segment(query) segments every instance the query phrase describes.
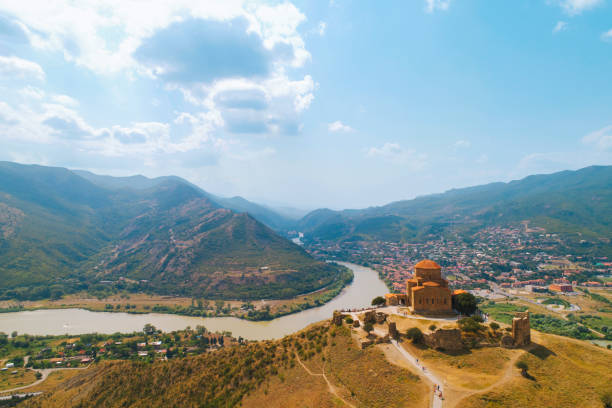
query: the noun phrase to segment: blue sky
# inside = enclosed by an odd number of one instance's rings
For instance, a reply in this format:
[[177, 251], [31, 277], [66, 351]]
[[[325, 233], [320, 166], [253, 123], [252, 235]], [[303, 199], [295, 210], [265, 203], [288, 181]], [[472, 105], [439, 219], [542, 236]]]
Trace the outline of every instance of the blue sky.
[[219, 195], [240, 195], [259, 202], [303, 208], [355, 208], [381, 204], [456, 187], [510, 180], [531, 175], [612, 162], [612, 0], [539, 0], [503, 2], [459, 0], [421, 0], [374, 2], [344, 0], [279, 2], [207, 1], [151, 1], [144, 8], [140, 1], [63, 2], [6, 2], [0, 6], [0, 159], [84, 169], [110, 175], [179, 175]]

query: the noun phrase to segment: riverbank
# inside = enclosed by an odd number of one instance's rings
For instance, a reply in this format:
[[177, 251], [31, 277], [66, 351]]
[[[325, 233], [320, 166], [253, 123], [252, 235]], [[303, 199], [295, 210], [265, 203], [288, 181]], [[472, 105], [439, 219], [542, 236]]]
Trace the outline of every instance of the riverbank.
[[159, 313], [198, 317], [233, 317], [253, 321], [265, 321], [292, 314], [323, 305], [339, 295], [344, 288], [352, 283], [354, 276], [350, 268], [345, 268], [337, 281], [323, 288], [289, 299], [267, 299], [255, 301], [208, 299], [168, 296], [150, 295], [142, 293], [122, 293], [106, 298], [95, 298], [84, 292], [67, 296], [57, 300], [23, 301], [0, 301], [0, 313], [10, 313], [54, 309], [81, 309], [93, 312], [103, 312], [137, 314]]
[[[329, 318], [335, 310], [350, 308], [360, 308], [369, 306], [374, 297], [384, 295], [387, 289], [374, 270], [357, 265], [344, 263], [353, 273], [353, 281], [329, 301], [317, 307], [313, 307], [269, 320], [251, 321], [233, 316], [217, 317], [207, 317], [160, 313], [128, 313], [123, 310], [113, 313], [100, 313], [77, 308], [68, 309], [64, 308], [44, 309], [5, 313], [0, 314], [0, 332], [10, 333], [14, 331], [36, 335], [56, 335], [69, 334], [74, 335], [94, 332], [111, 334], [116, 332], [127, 333], [139, 330], [148, 323], [166, 332], [184, 329], [189, 326], [194, 327], [201, 325], [212, 331], [231, 332], [234, 336], [252, 340], [276, 339], [299, 330], [313, 323]], [[322, 295], [315, 292], [315, 296]]]

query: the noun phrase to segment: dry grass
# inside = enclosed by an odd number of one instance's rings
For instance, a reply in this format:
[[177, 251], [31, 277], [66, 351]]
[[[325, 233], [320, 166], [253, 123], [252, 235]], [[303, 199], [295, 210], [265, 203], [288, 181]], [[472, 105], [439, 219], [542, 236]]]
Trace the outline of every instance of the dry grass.
[[[9, 369], [5, 371], [0, 371], [0, 393], [4, 390], [10, 389], [27, 385], [32, 383], [36, 381], [35, 373], [31, 370], [27, 370], [23, 368], [16, 368], [12, 369]], [[13, 370], [18, 372], [16, 374], [12, 374]]]
[[[341, 397], [357, 407], [428, 407], [429, 387], [408, 370], [401, 368], [389, 363], [380, 347], [371, 347], [362, 351], [352, 337], [348, 327], [330, 329], [330, 341], [323, 353], [303, 362], [314, 373], [325, 373], [327, 377]], [[273, 378], [255, 392], [243, 400], [243, 407], [336, 407], [347, 406], [338, 398], [331, 394], [322, 376], [310, 376], [297, 362], [294, 367], [281, 371], [279, 376]]]
[[450, 354], [427, 348], [416, 347], [408, 342], [404, 342], [404, 346], [412, 354], [418, 357], [427, 368], [435, 373], [439, 373], [452, 387], [473, 390], [483, 389], [493, 384], [502, 377], [511, 359], [523, 351], [519, 350], [512, 350], [496, 347], [487, 347], [468, 350], [462, 353]]
[[562, 408], [567, 407], [602, 407], [600, 399], [603, 393], [612, 391], [612, 352], [591, 345], [582, 341], [538, 333], [532, 331], [532, 336], [537, 346], [520, 358], [528, 364], [529, 372], [533, 379], [516, 376], [509, 382], [486, 393], [472, 396], [461, 402], [460, 406], [465, 408], [502, 407], [516, 408], [533, 406]]

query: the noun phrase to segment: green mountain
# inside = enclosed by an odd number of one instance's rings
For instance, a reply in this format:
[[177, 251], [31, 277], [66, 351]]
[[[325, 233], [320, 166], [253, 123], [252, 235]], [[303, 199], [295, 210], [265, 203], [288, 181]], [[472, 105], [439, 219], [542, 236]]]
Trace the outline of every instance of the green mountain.
[[293, 219], [265, 206], [252, 202], [238, 196], [229, 198], [214, 195], [183, 179], [175, 176], [169, 176], [153, 178], [149, 178], [139, 175], [124, 177], [117, 177], [98, 175], [87, 171], [79, 170], [73, 170], [73, 172], [82, 177], [101, 187], [111, 189], [120, 189], [129, 188], [141, 190], [154, 187], [169, 180], [180, 182], [187, 184], [199, 191], [204, 196], [221, 207], [226, 208], [238, 213], [248, 213], [260, 222], [277, 231], [288, 229], [294, 222]]
[[471, 231], [484, 226], [509, 224], [529, 220], [531, 226], [539, 226], [552, 233], [578, 232], [589, 238], [612, 238], [612, 166], [593, 166], [575, 171], [565, 171], [548, 175], [536, 175], [507, 183], [494, 183], [480, 186], [451, 190], [441, 194], [436, 194], [360, 210], [331, 211], [326, 209], [314, 211], [301, 219], [297, 228], [306, 233], [306, 239], [339, 240], [373, 239], [395, 241], [407, 241], [439, 236], [450, 231]]
[[215, 203], [202, 190], [176, 177], [149, 179], [143, 177], [115, 178], [75, 172], [65, 169], [0, 162], [0, 296], [7, 298], [44, 298], [67, 292], [99, 287], [101, 282], [109, 281], [156, 293], [215, 298], [258, 299], [263, 298], [285, 298], [316, 290], [337, 281], [341, 275], [336, 266], [316, 261], [300, 247], [281, 237], [246, 213], [238, 214]]

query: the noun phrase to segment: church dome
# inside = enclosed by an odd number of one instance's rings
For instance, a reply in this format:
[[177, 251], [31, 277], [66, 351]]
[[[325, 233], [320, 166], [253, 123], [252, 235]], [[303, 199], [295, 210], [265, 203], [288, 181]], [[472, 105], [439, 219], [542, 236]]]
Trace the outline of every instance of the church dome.
[[441, 266], [439, 265], [434, 261], [427, 259], [426, 259], [417, 263], [415, 266], [416, 269], [429, 269], [440, 270]]

